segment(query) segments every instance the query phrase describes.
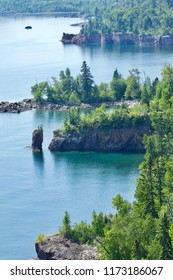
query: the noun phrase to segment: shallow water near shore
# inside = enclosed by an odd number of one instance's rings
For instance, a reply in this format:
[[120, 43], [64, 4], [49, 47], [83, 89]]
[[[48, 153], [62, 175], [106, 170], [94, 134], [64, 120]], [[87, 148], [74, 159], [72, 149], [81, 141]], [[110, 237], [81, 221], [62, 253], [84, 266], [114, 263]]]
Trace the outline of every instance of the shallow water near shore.
[[[67, 112], [43, 110], [31, 110], [20, 114], [0, 113], [0, 223], [1, 227], [0, 234], [1, 246], [0, 259], [30, 259], [36, 256], [34, 245], [36, 239], [39, 234], [57, 233], [66, 210], [70, 212], [72, 224], [82, 220], [91, 221], [92, 211], [108, 213], [116, 211], [112, 208], [112, 198], [119, 193], [126, 199], [134, 201], [135, 181], [139, 174], [139, 165], [143, 159], [143, 155], [138, 154], [86, 153], [75, 152], [65, 153], [51, 153], [47, 148], [53, 135], [52, 131], [62, 126], [64, 118], [67, 116]], [[71, 27], [70, 24], [79, 22], [79, 19], [63, 18], [48, 16], [22, 16], [20, 17], [0, 17], [0, 100], [17, 101], [30, 97], [30, 88], [36, 81], [40, 82], [54, 76], [58, 77], [60, 70], [70, 67], [73, 76], [78, 75], [83, 60], [86, 60], [97, 83], [102, 81], [107, 82], [111, 80], [113, 71], [117, 68], [124, 76], [128, 76], [128, 69], [138, 68], [152, 78], [160, 75], [160, 71], [165, 63], [173, 63], [173, 52], [171, 48], [153, 48], [147, 47], [143, 48], [132, 46], [99, 46], [95, 45], [82, 47], [73, 45], [63, 45], [60, 41], [63, 32], [77, 33], [80, 27]], [[32, 131], [43, 123], [44, 135], [43, 153], [39, 154], [34, 153], [30, 150]], [[24, 30], [25, 25], [31, 25], [33, 30]]]

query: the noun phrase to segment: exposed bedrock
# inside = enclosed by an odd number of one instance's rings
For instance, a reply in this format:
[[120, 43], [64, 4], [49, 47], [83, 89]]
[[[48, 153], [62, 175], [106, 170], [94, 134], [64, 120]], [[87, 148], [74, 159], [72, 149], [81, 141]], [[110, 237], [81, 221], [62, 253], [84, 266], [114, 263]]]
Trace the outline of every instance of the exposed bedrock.
[[32, 134], [32, 150], [36, 152], [40, 152], [42, 151], [43, 135], [43, 129], [41, 128], [37, 128], [39, 129], [34, 130]]
[[81, 44], [105, 44], [126, 45], [141, 45], [139, 46], [148, 45], [153, 45], [157, 46], [164, 45], [173, 45], [173, 36], [167, 35], [162, 36], [158, 35], [147, 35], [127, 34], [114, 33], [108, 34], [104, 34], [94, 33], [89, 36], [81, 34], [73, 34], [63, 33], [62, 39], [60, 40], [64, 43]]
[[92, 151], [115, 152], [146, 152], [143, 143], [143, 138], [144, 134], [151, 135], [151, 130], [149, 126], [141, 126], [139, 127], [134, 127], [119, 129], [100, 130], [95, 128], [84, 134], [74, 134], [69, 136], [62, 130], [58, 130], [58, 137], [56, 133], [49, 145], [49, 149], [52, 151]]
[[35, 250], [36, 248], [37, 255], [40, 260], [93, 260], [98, 259], [98, 255], [97, 254], [96, 249], [94, 246], [90, 246], [86, 244], [80, 244], [72, 241], [68, 239], [62, 238], [56, 235], [52, 235], [45, 237], [42, 242], [37, 241], [35, 245]]

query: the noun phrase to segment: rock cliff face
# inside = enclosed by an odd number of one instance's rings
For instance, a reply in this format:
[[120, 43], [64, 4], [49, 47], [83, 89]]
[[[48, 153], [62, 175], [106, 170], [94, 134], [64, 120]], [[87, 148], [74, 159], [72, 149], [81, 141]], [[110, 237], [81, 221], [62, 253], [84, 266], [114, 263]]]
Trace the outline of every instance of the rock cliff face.
[[94, 260], [98, 259], [98, 256], [95, 247], [84, 244], [79, 244], [71, 241], [71, 240], [59, 237], [59, 236], [54, 235], [50, 235], [50, 236], [45, 237], [43, 241], [41, 242], [36, 242], [35, 247], [37, 254], [38, 258], [41, 260]]
[[52, 151], [94, 151], [117, 152], [143, 152], [145, 151], [143, 143], [143, 138], [144, 134], [151, 135], [151, 131], [149, 126], [143, 126], [138, 127], [134, 127], [119, 129], [111, 129], [103, 131], [104, 130], [94, 129], [90, 130], [90, 132], [81, 135], [77, 134], [74, 134], [69, 137], [63, 130], [59, 130], [59, 134], [57, 137], [55, 134], [48, 148]]
[[61, 41], [64, 43], [81, 44], [96, 44], [101, 42], [101, 35], [97, 33], [93, 34], [90, 36], [83, 35], [79, 34], [73, 34], [63, 33], [63, 35]]
[[139, 46], [148, 45], [153, 45], [157, 46], [164, 45], [173, 45], [173, 36], [167, 35], [164, 36], [156, 35], [151, 36], [149, 35], [126, 34], [114, 33], [107, 35], [108, 34], [103, 34], [101, 35], [97, 33], [93, 34], [89, 36], [78, 34], [73, 34], [63, 33], [62, 40], [60, 40], [64, 43], [83, 44], [92, 44], [90, 43], [99, 44], [105, 44], [126, 45], [141, 45]]

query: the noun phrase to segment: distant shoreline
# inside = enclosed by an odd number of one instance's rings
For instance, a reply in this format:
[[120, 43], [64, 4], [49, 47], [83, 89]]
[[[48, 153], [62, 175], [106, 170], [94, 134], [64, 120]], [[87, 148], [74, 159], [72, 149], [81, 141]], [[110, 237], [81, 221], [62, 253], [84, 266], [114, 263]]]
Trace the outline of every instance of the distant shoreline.
[[24, 13], [18, 12], [0, 12], [0, 16], [25, 16], [30, 15], [30, 16], [34, 15], [32, 16], [43, 15], [71, 15], [71, 17], [75, 17], [74, 16], [78, 17], [80, 16], [80, 12], [75, 11], [73, 12], [33, 12], [35, 13], [27, 12], [22, 12]]

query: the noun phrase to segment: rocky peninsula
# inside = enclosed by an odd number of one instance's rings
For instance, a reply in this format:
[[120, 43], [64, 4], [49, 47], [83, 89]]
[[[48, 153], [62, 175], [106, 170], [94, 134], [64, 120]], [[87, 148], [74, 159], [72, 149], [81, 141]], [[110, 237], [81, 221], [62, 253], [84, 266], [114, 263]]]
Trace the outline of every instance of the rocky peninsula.
[[35, 248], [37, 253], [38, 259], [43, 260], [94, 260], [98, 259], [98, 255], [97, 252], [96, 247], [85, 244], [76, 243], [69, 239], [63, 238], [57, 235], [48, 235], [41, 241], [37, 241], [35, 244]]
[[149, 121], [146, 117], [142, 125], [132, 125], [127, 127], [115, 128], [110, 127], [106, 129], [101, 129], [93, 127], [87, 131], [83, 133], [79, 133], [75, 132], [70, 135], [63, 129], [60, 129], [54, 132], [53, 138], [48, 148], [52, 151], [91, 151], [114, 152], [145, 152], [145, 150], [143, 142], [143, 138], [144, 134], [149, 135], [153, 132]]
[[[72, 107], [77, 109], [78, 108], [84, 109], [87, 108], [93, 108], [99, 106], [99, 104], [86, 104], [82, 103], [78, 105], [67, 104], [61, 105], [63, 104], [56, 104], [48, 102], [45, 102], [42, 104], [37, 103], [34, 99], [25, 99], [23, 100], [18, 102], [14, 102], [4, 101], [0, 102], [0, 113], [19, 113], [34, 109], [49, 110], [54, 110], [65, 111]], [[117, 102], [113, 102], [109, 104], [106, 105], [109, 106], [113, 105]]]
[[128, 34], [114, 33], [110, 34], [106, 34], [94, 33], [89, 36], [81, 34], [75, 34], [63, 33], [62, 40], [61, 38], [62, 43], [67, 44], [104, 44], [125, 45], [131, 45], [148, 46], [152, 45], [157, 46], [164, 46], [173, 45], [173, 36], [169, 35], [163, 35], [165, 36], [157, 35], [148, 35]]
[[[78, 109], [96, 108], [100, 106], [102, 104], [98, 103], [88, 104], [84, 103], [76, 104], [76, 105], [68, 103], [69, 104], [58, 104], [47, 102], [42, 103], [44, 104], [39, 104], [33, 99], [22, 99], [24, 100], [18, 102], [14, 102], [4, 101], [0, 102], [0, 113], [19, 113], [34, 109], [47, 110], [52, 110], [65, 111], [70, 109], [71, 108]], [[106, 102], [102, 103], [103, 105], [104, 103], [106, 107], [115, 106], [121, 106], [122, 102], [113, 101], [111, 102]], [[132, 101], [128, 101], [124, 102], [128, 107], [132, 107], [138, 105], [139, 103], [138, 101], [134, 100]]]

